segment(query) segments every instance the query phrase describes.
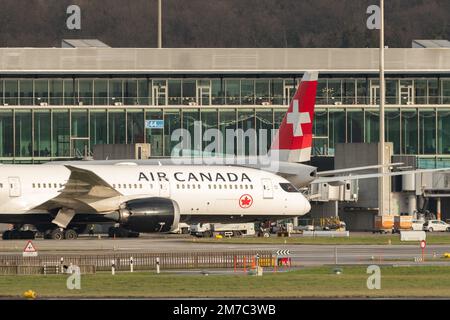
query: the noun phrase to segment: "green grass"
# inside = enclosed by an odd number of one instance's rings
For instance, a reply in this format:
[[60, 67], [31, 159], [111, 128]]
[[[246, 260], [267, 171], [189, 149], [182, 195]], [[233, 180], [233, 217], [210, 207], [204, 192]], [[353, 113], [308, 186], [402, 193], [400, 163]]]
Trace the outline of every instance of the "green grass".
[[398, 297], [450, 297], [450, 267], [382, 267], [381, 272], [381, 290], [368, 290], [366, 284], [368, 275], [365, 267], [343, 267], [343, 274], [337, 275], [333, 274], [332, 267], [318, 267], [283, 273], [266, 272], [262, 277], [248, 276], [242, 273], [230, 275], [186, 275], [167, 273], [157, 275], [153, 273], [118, 273], [114, 276], [107, 273], [100, 273], [93, 275], [82, 275], [81, 282], [81, 290], [67, 290], [66, 285], [66, 277], [61, 275], [17, 276], [0, 276], [0, 297], [21, 297], [24, 292], [30, 289], [35, 291], [39, 297], [126, 297], [237, 297], [260, 298], [271, 297], [275, 298], [288, 297]]
[[[377, 235], [357, 236], [329, 238], [327, 237], [308, 237], [296, 236], [287, 238], [285, 237], [275, 237], [265, 238], [261, 237], [225, 238], [221, 239], [209, 238], [201, 238], [193, 239], [192, 242], [211, 243], [242, 244], [288, 244], [311, 245], [385, 245], [389, 244], [398, 245], [409, 245], [419, 243], [417, 242], [404, 242], [400, 241], [400, 236], [398, 235]], [[450, 235], [431, 235], [427, 234], [427, 245], [440, 244], [450, 244]]]

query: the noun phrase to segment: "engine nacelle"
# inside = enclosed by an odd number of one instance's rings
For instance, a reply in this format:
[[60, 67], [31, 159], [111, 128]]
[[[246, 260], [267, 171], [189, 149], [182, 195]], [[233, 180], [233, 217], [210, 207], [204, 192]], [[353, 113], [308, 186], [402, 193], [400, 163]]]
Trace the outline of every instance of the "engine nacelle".
[[156, 197], [148, 198], [135, 199], [124, 202], [119, 210], [119, 217], [118, 222], [124, 227], [133, 231], [140, 232], [168, 232], [177, 228], [179, 222], [180, 216], [173, 201], [169, 199]]

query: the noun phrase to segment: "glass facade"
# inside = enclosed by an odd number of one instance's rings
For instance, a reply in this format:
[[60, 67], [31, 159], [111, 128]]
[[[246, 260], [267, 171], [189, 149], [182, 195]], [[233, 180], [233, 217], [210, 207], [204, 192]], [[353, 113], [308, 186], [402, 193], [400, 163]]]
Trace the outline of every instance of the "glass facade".
[[[301, 78], [300, 74], [298, 78], [269, 78], [265, 79], [233, 78], [152, 79], [148, 78], [131, 79], [85, 78], [9, 79], [0, 79], [0, 105], [40, 106], [51, 105], [57, 106], [64, 105], [70, 106], [77, 105], [91, 106], [106, 105], [240, 105], [285, 105], [294, 94], [294, 84]], [[386, 78], [386, 104], [391, 105], [423, 105], [450, 104], [450, 78], [428, 78], [405, 79]], [[373, 105], [379, 103], [379, 83], [377, 79], [367, 78], [320, 78], [318, 86], [317, 105]]]
[[[278, 128], [284, 116], [286, 105], [294, 94], [300, 76], [289, 78], [236, 77], [194, 78], [184, 77], [174, 78], [89, 78], [85, 77], [63, 78], [0, 78], [0, 161], [32, 162], [51, 159], [76, 157], [91, 154], [95, 144], [150, 143], [152, 156], [169, 156], [180, 141], [171, 141], [171, 135], [176, 129], [183, 128], [188, 130], [193, 139], [195, 133], [195, 121], [201, 121], [200, 133], [204, 134], [209, 129], [219, 129], [224, 138], [217, 143], [217, 150], [208, 150], [214, 153], [263, 153], [270, 146], [273, 130]], [[391, 77], [386, 79], [386, 141], [393, 142], [395, 155], [416, 155], [421, 165], [426, 167], [439, 166], [450, 158], [450, 78], [429, 76], [413, 78]], [[324, 75], [319, 79], [314, 127], [313, 153], [317, 156], [333, 156], [336, 143], [347, 142], [377, 143], [379, 138], [379, 81], [369, 76], [335, 78]], [[255, 129], [251, 137], [227, 136], [227, 129]], [[164, 120], [164, 128], [145, 128], [145, 120]], [[207, 147], [216, 137], [209, 137], [201, 146], [189, 145], [190, 149], [196, 150]], [[226, 150], [227, 139], [234, 139], [235, 150]], [[263, 131], [268, 134], [260, 136]]]

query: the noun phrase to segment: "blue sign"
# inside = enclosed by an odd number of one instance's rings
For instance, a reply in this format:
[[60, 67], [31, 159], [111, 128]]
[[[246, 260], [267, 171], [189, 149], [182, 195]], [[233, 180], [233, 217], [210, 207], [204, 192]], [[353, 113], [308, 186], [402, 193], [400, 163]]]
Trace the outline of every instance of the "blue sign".
[[145, 128], [154, 129], [163, 129], [164, 127], [164, 120], [146, 120], [145, 123]]

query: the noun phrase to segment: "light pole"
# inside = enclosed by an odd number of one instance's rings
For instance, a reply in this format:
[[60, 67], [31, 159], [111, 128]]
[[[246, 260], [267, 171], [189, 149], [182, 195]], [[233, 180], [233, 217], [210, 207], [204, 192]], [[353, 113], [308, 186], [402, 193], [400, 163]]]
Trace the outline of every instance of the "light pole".
[[162, 0], [158, 0], [158, 48], [162, 48]]
[[378, 197], [379, 207], [379, 215], [384, 215], [384, 208], [385, 178], [384, 174], [385, 172], [384, 161], [385, 163], [385, 84], [384, 69], [385, 69], [384, 60], [384, 0], [380, 0], [380, 58], [379, 64], [380, 68], [380, 124], [379, 133], [380, 137], [379, 148], [379, 165], [381, 165], [379, 171], [382, 175], [379, 179], [379, 193]]

